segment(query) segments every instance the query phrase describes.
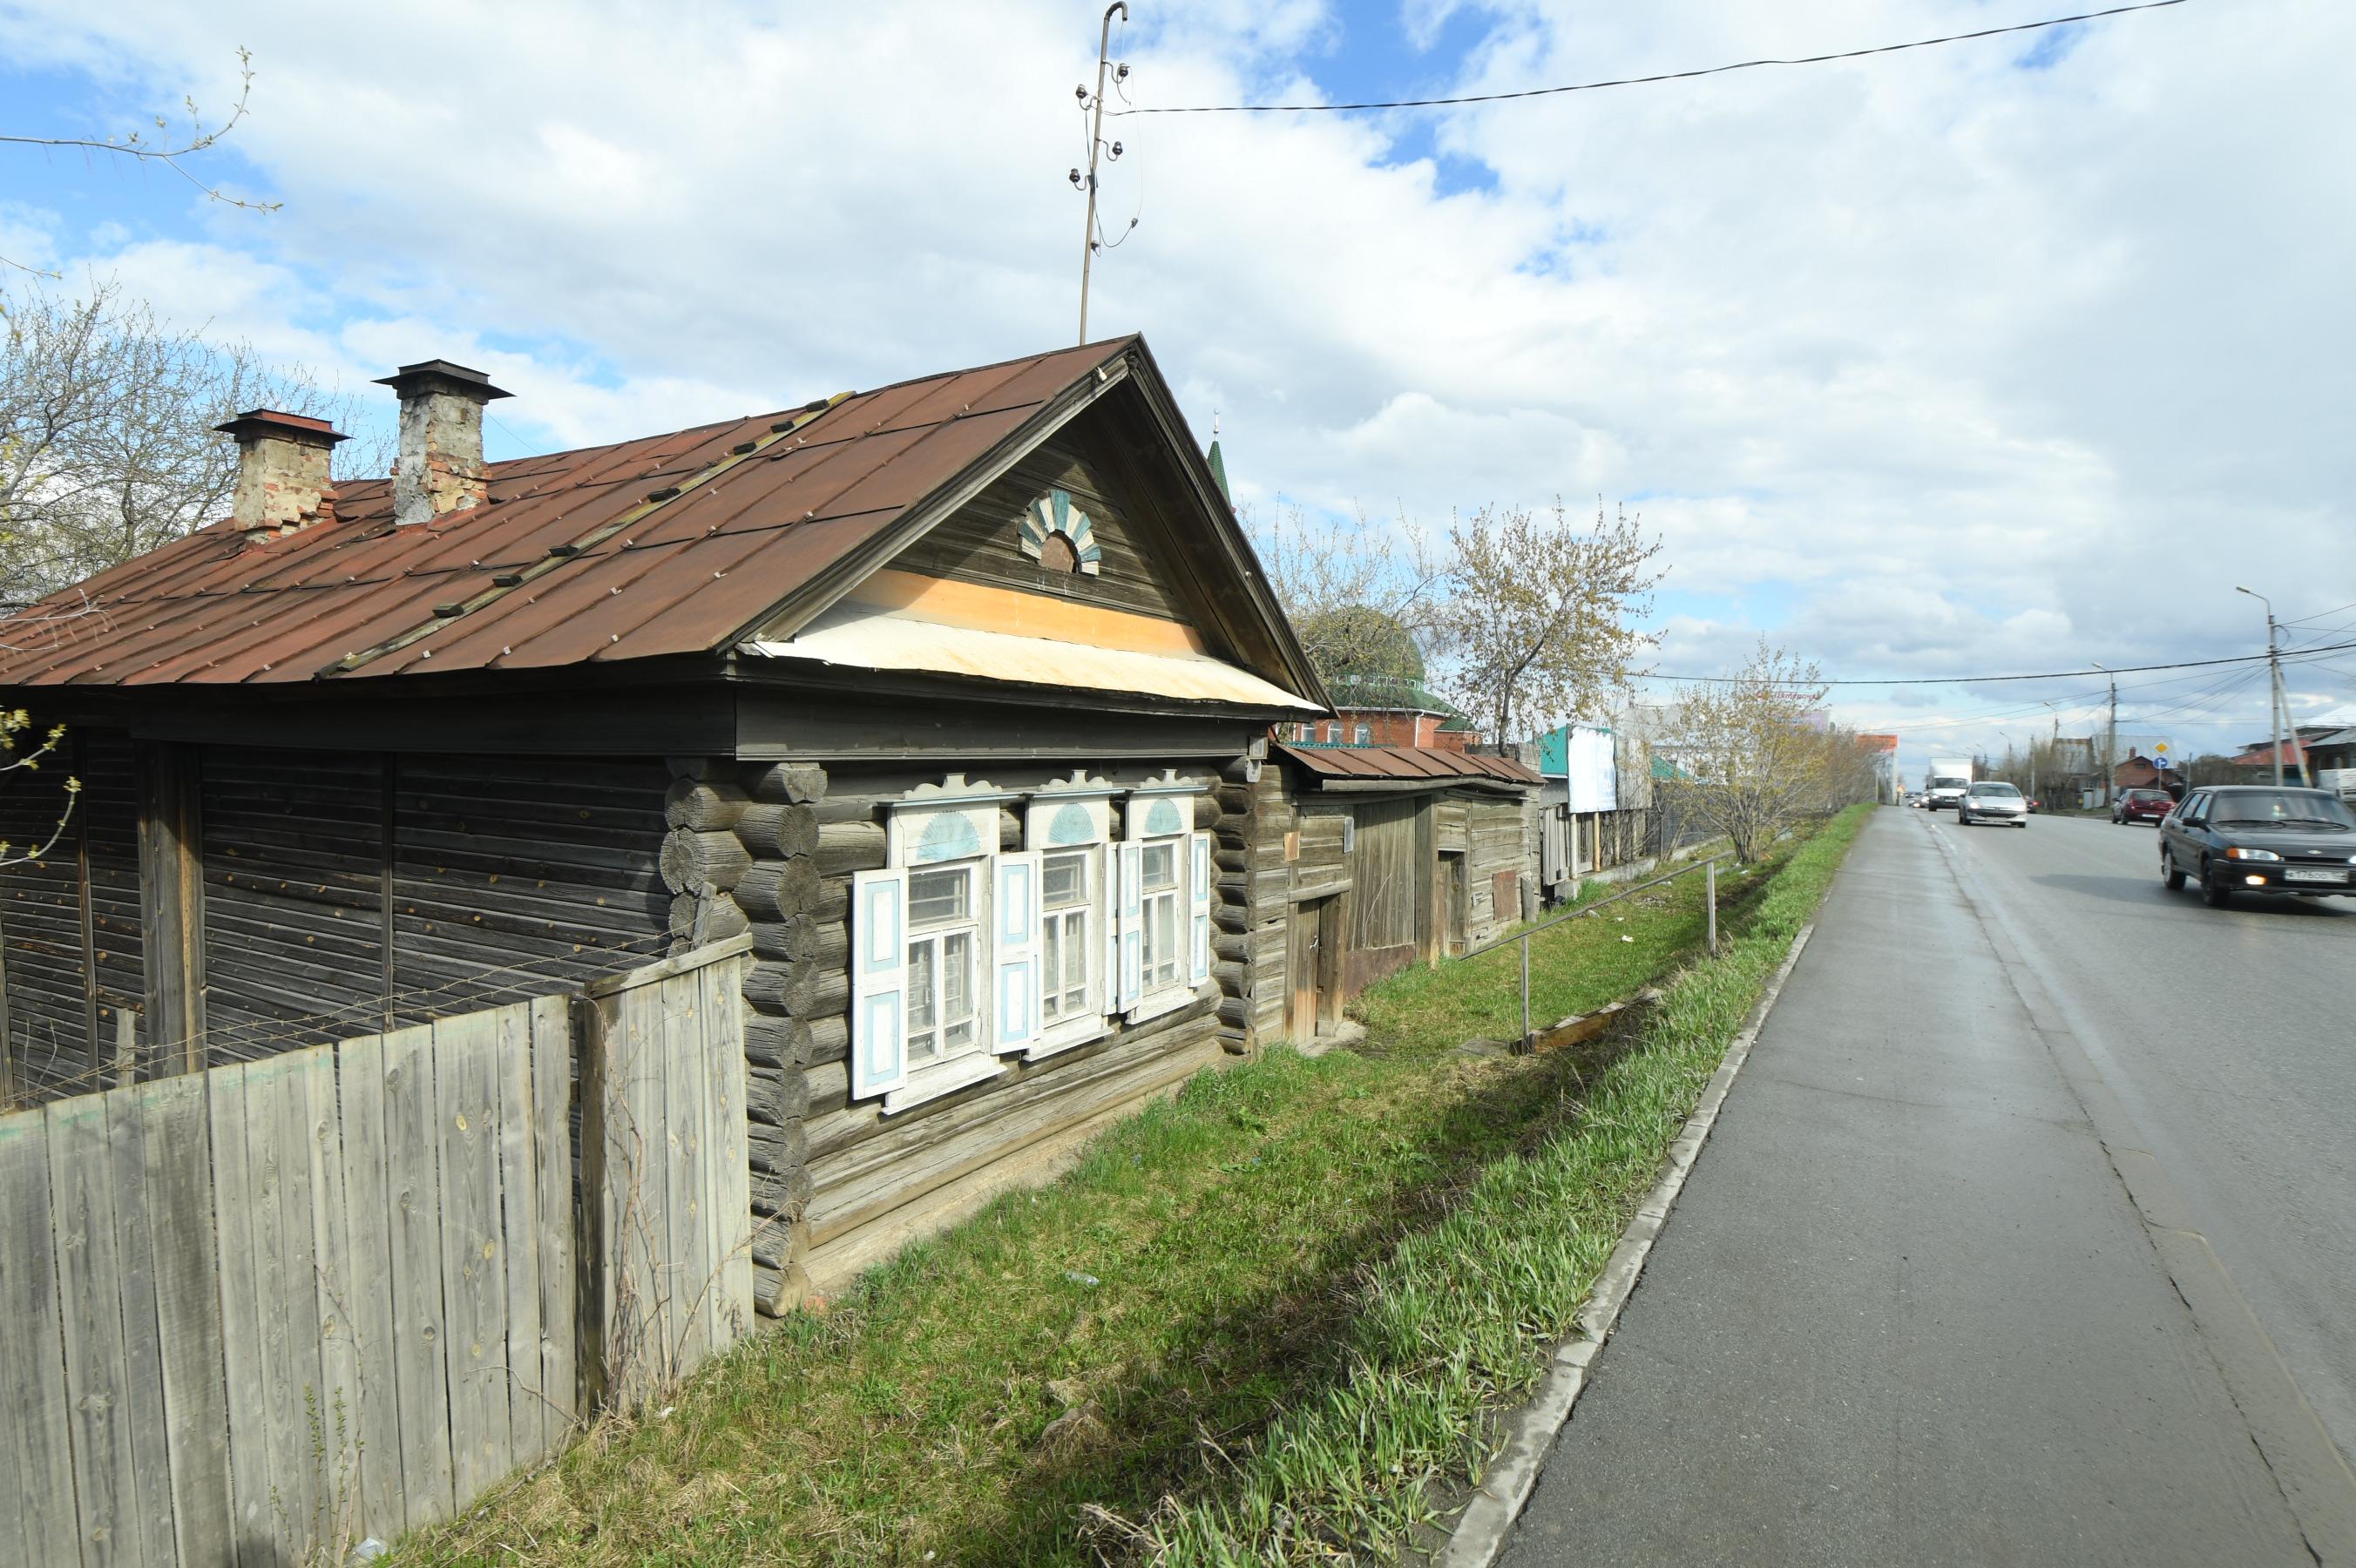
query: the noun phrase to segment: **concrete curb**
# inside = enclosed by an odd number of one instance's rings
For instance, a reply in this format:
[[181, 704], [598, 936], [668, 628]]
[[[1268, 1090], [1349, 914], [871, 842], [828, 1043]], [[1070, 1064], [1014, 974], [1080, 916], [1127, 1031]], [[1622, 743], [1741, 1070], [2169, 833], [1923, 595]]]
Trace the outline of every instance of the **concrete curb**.
[[1577, 1317], [1578, 1332], [1555, 1348], [1549, 1371], [1533, 1398], [1510, 1418], [1510, 1436], [1432, 1561], [1440, 1568], [1487, 1568], [1498, 1559], [1535, 1488], [1547, 1456], [1583, 1389], [1589, 1371], [1639, 1280], [1644, 1262], [1753, 1043], [1814, 931], [1813, 920], [1795, 934], [1791, 948], [1733, 1040], [1684, 1127], [1668, 1149], [1660, 1176], [1629, 1223]]

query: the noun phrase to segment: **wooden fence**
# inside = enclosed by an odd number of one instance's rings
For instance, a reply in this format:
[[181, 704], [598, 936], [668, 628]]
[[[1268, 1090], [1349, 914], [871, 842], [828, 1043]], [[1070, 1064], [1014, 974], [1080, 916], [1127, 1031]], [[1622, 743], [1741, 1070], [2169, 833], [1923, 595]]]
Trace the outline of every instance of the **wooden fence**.
[[[0, 1510], [0, 1563], [267, 1567], [341, 1561], [351, 1542], [447, 1518], [511, 1470], [555, 1453], [602, 1390], [645, 1393], [729, 1342], [750, 1318], [749, 1214], [738, 994], [742, 939], [602, 984], [592, 997], [552, 997], [0, 1116], [0, 1488], [19, 1503]], [[572, 1122], [576, 1048], [582, 1072], [584, 1187], [577, 1202]]]

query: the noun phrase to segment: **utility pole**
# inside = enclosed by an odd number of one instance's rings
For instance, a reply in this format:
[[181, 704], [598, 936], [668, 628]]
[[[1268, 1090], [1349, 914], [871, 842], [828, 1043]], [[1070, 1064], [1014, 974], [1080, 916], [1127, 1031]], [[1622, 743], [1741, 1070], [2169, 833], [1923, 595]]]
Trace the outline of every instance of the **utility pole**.
[[[2286, 694], [2282, 678], [2277, 645], [2276, 624], [2268, 598], [2245, 587], [2236, 585], [2236, 592], [2260, 600], [2266, 614], [2270, 699], [2270, 727], [2273, 758], [2273, 782], [2278, 787], [2284, 784], [2283, 754], [2285, 751], [2288, 715]], [[2299, 764], [2302, 783], [2305, 777], [2303, 751]], [[2295, 742], [2297, 731], [2290, 729], [2289, 739]]]
[[2108, 723], [2105, 741], [2103, 805], [2106, 807], [2114, 804], [2114, 794], [2115, 786], [2116, 702], [2115, 676], [2097, 663], [2094, 667], [2105, 673], [2108, 682]]
[[[1086, 176], [1076, 168], [1071, 172], [1071, 182], [1083, 187], [1087, 200], [1080, 303], [1078, 343], [1087, 343], [1088, 294], [1094, 251], [1097, 247], [1098, 167], [1102, 144], [1100, 135], [1107, 79], [1109, 69], [1109, 29], [1116, 12], [1125, 23], [1129, 16], [1126, 0], [1115, 0], [1105, 11], [1100, 37], [1099, 70], [1093, 100], [1084, 84], [1075, 93], [1091, 119]], [[1125, 63], [1119, 67], [1117, 80], [1125, 80], [1129, 69]], [[1115, 143], [1111, 155], [1117, 159], [1121, 148]]]

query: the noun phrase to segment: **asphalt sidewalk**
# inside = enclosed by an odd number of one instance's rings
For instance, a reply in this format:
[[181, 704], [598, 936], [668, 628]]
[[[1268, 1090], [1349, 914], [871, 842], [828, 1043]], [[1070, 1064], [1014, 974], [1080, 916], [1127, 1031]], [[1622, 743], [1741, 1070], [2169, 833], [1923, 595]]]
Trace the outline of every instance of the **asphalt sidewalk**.
[[1561, 1563], [2313, 1563], [2287, 1503], [2094, 1131], [1923, 823], [1887, 811], [1869, 825], [1734, 1088], [1501, 1561], [1516, 1568]]

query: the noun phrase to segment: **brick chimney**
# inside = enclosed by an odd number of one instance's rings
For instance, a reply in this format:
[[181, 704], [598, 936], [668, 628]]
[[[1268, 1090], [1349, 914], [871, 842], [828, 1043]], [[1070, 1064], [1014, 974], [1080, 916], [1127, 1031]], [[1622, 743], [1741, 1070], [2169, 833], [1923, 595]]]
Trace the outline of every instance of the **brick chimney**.
[[378, 383], [394, 388], [400, 399], [399, 442], [393, 477], [394, 521], [401, 526], [429, 523], [450, 513], [481, 505], [487, 499], [482, 430], [483, 409], [488, 400], [511, 395], [491, 385], [484, 372], [438, 359], [402, 367], [399, 373]]
[[233, 496], [232, 518], [252, 543], [263, 543], [334, 517], [335, 493], [330, 486], [330, 456], [333, 445], [348, 439], [324, 420], [271, 410], [252, 410], [215, 428], [238, 441], [240, 465]]

